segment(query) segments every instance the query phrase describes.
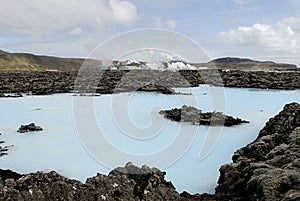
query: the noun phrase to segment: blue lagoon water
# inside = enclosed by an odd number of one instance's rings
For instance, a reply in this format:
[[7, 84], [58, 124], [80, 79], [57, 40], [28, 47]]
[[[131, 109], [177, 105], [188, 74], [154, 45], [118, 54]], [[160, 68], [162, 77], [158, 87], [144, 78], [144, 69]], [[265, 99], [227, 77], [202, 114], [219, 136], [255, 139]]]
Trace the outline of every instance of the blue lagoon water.
[[[232, 154], [239, 148], [244, 146], [256, 138], [259, 131], [268, 119], [278, 113], [286, 103], [299, 102], [300, 98], [300, 91], [270, 90], [227, 88], [220, 88], [203, 85], [196, 88], [176, 89], [177, 91], [193, 93], [190, 95], [165, 95], [154, 93], [135, 92], [93, 97], [78, 97], [71, 94], [59, 94], [48, 96], [27, 96], [20, 98], [0, 98], [0, 105], [1, 118], [0, 123], [1, 140], [7, 141], [5, 145], [13, 145], [6, 156], [0, 158], [0, 168], [8, 168], [23, 173], [54, 170], [69, 178], [79, 179], [83, 182], [89, 177], [94, 176], [97, 172], [106, 174], [113, 168], [117, 166], [124, 166], [128, 160], [139, 166], [145, 164], [161, 168], [167, 172], [167, 179], [172, 181], [179, 192], [185, 190], [191, 193], [213, 192], [219, 175], [218, 169], [222, 164], [230, 163]], [[232, 127], [213, 128], [169, 121], [158, 113], [161, 109], [168, 109], [182, 106], [183, 104], [196, 106], [204, 111], [211, 111], [219, 109], [229, 115], [242, 118], [251, 122]], [[32, 122], [43, 127], [44, 131], [21, 134], [17, 133], [18, 127], [22, 124], [27, 124]], [[111, 153], [103, 142], [98, 141], [92, 134], [97, 132], [102, 134], [104, 141], [120, 152], [125, 156]], [[90, 108], [92, 102], [93, 115], [84, 116], [86, 108]], [[213, 105], [217, 100], [223, 104], [223, 108]], [[97, 131], [89, 123], [94, 121], [96, 122]], [[222, 95], [212, 95], [215, 89]], [[80, 126], [86, 130], [82, 132]]]

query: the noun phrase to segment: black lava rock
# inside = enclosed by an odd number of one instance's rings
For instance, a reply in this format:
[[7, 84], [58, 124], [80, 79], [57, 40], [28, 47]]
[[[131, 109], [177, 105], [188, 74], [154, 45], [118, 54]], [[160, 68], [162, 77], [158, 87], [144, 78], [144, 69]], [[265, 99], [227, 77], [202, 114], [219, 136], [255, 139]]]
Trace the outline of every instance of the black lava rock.
[[216, 192], [218, 194], [227, 194], [231, 195], [233, 201], [242, 200], [250, 201], [254, 200], [275, 201], [283, 200], [296, 201], [300, 200], [300, 106], [297, 102], [286, 105], [280, 113], [268, 121], [255, 140], [247, 146], [236, 151], [232, 157], [233, 163], [224, 165], [220, 169], [220, 175]]
[[158, 113], [163, 114], [165, 118], [175, 121], [180, 122], [189, 122], [193, 124], [203, 125], [218, 126], [230, 126], [237, 125], [243, 123], [250, 123], [247, 121], [243, 120], [239, 118], [235, 118], [230, 116], [224, 115], [223, 113], [219, 112], [206, 112], [204, 113], [200, 110], [194, 107], [185, 105], [179, 109], [177, 108], [169, 110], [162, 110]]
[[31, 123], [27, 125], [21, 125], [21, 126], [18, 130], [17, 132], [22, 133], [36, 131], [40, 131], [44, 130], [39, 126], [37, 126], [33, 123]]

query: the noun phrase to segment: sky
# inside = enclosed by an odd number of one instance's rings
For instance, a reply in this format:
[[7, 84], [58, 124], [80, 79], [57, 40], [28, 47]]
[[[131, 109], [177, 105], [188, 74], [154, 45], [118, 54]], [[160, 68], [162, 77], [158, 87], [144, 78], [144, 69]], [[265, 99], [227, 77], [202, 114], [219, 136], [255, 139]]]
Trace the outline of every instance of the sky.
[[[244, 57], [259, 60], [269, 60], [280, 62], [294, 63], [300, 66], [300, 1], [296, 0], [164, 0], [153, 0], [149, 1], [143, 0], [47, 0], [1, 0], [0, 16], [0, 49], [11, 52], [26, 52], [44, 55], [51, 55], [63, 57], [86, 57], [100, 44], [117, 35], [139, 29], [154, 28], [166, 29], [183, 35], [195, 42], [207, 53], [211, 59], [222, 57]], [[186, 48], [187, 52], [192, 51]]]

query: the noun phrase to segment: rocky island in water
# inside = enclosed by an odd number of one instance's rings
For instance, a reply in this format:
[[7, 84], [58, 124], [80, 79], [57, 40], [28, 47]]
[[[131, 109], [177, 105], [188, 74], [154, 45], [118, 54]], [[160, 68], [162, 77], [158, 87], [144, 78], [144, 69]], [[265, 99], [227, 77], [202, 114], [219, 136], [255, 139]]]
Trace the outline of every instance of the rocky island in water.
[[184, 105], [179, 109], [177, 108], [169, 110], [161, 110], [159, 113], [165, 116], [164, 117], [173, 121], [182, 122], [187, 122], [191, 123], [195, 125], [201, 125], [220, 126], [229, 126], [238, 125], [244, 123], [249, 123], [248, 121], [240, 119], [241, 118], [235, 118], [231, 116], [226, 115], [221, 112], [203, 112], [200, 110], [192, 106], [188, 106]]

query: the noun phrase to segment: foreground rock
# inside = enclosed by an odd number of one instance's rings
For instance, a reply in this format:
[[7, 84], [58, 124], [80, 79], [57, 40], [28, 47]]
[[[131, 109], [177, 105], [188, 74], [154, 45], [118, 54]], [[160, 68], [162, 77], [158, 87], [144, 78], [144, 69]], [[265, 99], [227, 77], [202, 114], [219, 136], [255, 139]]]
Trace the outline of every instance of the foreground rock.
[[31, 123], [27, 125], [21, 125], [21, 126], [17, 131], [17, 132], [22, 133], [36, 131], [40, 131], [44, 130], [39, 126], [37, 126], [33, 123]]
[[285, 106], [283, 110], [277, 115], [269, 120], [259, 134], [256, 140], [245, 147], [238, 150], [232, 157], [233, 163], [224, 165], [220, 168], [220, 175], [216, 192], [218, 194], [226, 194], [231, 196], [233, 201], [257, 200], [272, 201], [300, 201], [300, 105], [296, 103], [292, 103]]
[[180, 122], [189, 122], [195, 124], [203, 125], [218, 126], [230, 126], [237, 125], [243, 123], [250, 123], [247, 121], [243, 120], [229, 116], [222, 114], [224, 113], [218, 112], [208, 112], [204, 113], [200, 110], [194, 107], [185, 105], [179, 109], [177, 108], [169, 110], [162, 110], [158, 113], [163, 114], [165, 118], [175, 121]]
[[141, 200], [188, 200], [179, 195], [172, 184], [164, 179], [165, 173], [155, 168], [150, 168], [146, 166], [140, 168], [128, 163], [124, 168], [117, 168], [110, 172], [108, 176], [100, 174], [88, 179], [84, 185], [78, 181], [65, 178], [53, 171], [48, 173], [39, 172], [30, 174], [23, 175], [7, 170], [0, 170], [0, 200], [79, 200], [77, 201], [86, 200]]

